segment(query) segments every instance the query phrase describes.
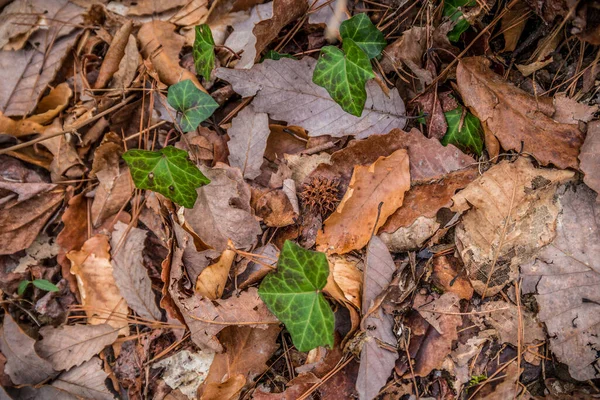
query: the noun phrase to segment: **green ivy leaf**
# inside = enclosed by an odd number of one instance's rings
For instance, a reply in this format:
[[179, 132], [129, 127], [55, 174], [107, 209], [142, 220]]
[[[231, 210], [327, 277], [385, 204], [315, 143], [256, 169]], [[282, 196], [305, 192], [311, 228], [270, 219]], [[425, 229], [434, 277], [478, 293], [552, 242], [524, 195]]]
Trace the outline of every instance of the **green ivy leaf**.
[[469, 29], [470, 23], [466, 19], [462, 18], [463, 14], [460, 9], [460, 7], [470, 6], [474, 6], [477, 2], [474, 0], [445, 0], [443, 14], [445, 17], [449, 17], [453, 21], [458, 21], [452, 30], [448, 33], [448, 37], [450, 41], [455, 42], [459, 41], [460, 37], [463, 33]]
[[317, 347], [327, 345], [333, 348], [334, 342], [334, 315], [330, 306], [321, 291], [325, 287], [329, 273], [328, 259], [324, 253], [306, 250], [288, 239], [284, 244], [278, 260], [276, 272], [268, 274], [263, 280], [259, 288], [259, 295], [276, 317], [284, 323], [291, 336], [295, 347], [300, 351], [305, 352]]
[[167, 100], [169, 104], [183, 114], [180, 123], [182, 129], [186, 132], [194, 131], [200, 123], [207, 119], [219, 106], [213, 98], [208, 94], [202, 91], [195, 86], [191, 80], [185, 80], [169, 87]]
[[344, 43], [347, 39], [353, 40], [367, 55], [369, 59], [379, 56], [387, 44], [387, 43], [382, 32], [378, 30], [365, 13], [361, 13], [356, 15], [340, 24], [340, 34]]
[[445, 113], [446, 120], [448, 125], [448, 129], [446, 135], [442, 138], [441, 143], [445, 146], [449, 144], [453, 144], [463, 151], [477, 154], [479, 157], [483, 149], [483, 130], [479, 119], [467, 111], [463, 120], [461, 129], [459, 129], [460, 122], [463, 111], [462, 106]]
[[215, 46], [214, 40], [210, 28], [206, 23], [195, 27], [195, 40], [193, 46], [193, 54], [195, 67], [197, 74], [202, 75], [207, 81], [210, 80], [210, 76], [215, 64], [215, 54], [214, 50]]
[[295, 57], [289, 54], [285, 53], [280, 53], [276, 51], [272, 50], [269, 50], [265, 55], [263, 58], [263, 61], [267, 59], [275, 60], [276, 61], [281, 59], [284, 58], [296, 59]]
[[44, 290], [50, 292], [58, 292], [59, 288], [55, 285], [47, 280], [43, 279], [36, 279], [32, 281], [33, 285], [42, 290]]
[[25, 291], [31, 282], [27, 280], [24, 280], [19, 283], [17, 291], [18, 295], [21, 296], [25, 293]]
[[179, 204], [187, 208], [193, 208], [197, 197], [196, 189], [211, 182], [188, 158], [188, 152], [169, 146], [157, 151], [149, 151], [136, 149], [128, 151], [122, 156], [129, 166], [132, 178], [137, 188], [151, 190], [159, 193]]
[[345, 111], [357, 117], [361, 116], [367, 96], [365, 86], [367, 80], [374, 77], [369, 59], [365, 52], [351, 39], [345, 39], [343, 43], [343, 51], [333, 46], [326, 46], [321, 49], [321, 53], [313, 74], [313, 83], [325, 88], [330, 95], [341, 107]]

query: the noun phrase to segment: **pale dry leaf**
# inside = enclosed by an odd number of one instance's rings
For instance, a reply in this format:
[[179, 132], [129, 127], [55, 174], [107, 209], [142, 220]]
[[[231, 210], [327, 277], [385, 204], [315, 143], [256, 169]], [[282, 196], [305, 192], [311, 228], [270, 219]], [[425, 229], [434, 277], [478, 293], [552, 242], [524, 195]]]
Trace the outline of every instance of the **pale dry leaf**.
[[235, 69], [247, 69], [253, 67], [257, 54], [257, 39], [253, 32], [255, 25], [262, 21], [273, 18], [273, 2], [269, 2], [262, 4], [258, 4], [251, 9], [248, 18], [233, 25], [233, 31], [228, 37], [224, 45], [236, 52], [241, 52], [241, 58], [235, 65]]
[[[333, 16], [335, 7], [335, 3], [328, 0], [306, 0], [309, 6], [311, 6], [311, 11], [309, 14], [308, 20], [309, 24], [326, 24]], [[346, 13], [342, 13], [340, 23], [348, 19], [348, 15]]]
[[114, 400], [114, 396], [106, 386], [105, 381], [109, 375], [103, 370], [102, 361], [97, 357], [95, 357], [81, 365], [61, 374], [52, 384], [52, 386], [76, 397], [81, 398], [97, 400]]
[[393, 274], [396, 270], [396, 266], [390, 253], [386, 246], [378, 236], [373, 236], [370, 240], [366, 252], [366, 256], [363, 279], [364, 283], [362, 306], [363, 313], [367, 313], [373, 306], [375, 300], [387, 287], [392, 278]]
[[325, 152], [310, 155], [290, 154], [285, 154], [284, 156], [288, 166], [292, 172], [292, 178], [298, 187], [300, 187], [308, 176], [321, 164], [330, 164], [331, 155]]
[[360, 138], [389, 131], [394, 128], [403, 128], [406, 122], [404, 104], [396, 89], [391, 89], [389, 99], [375, 81], [368, 81], [366, 87], [367, 99], [362, 116], [356, 117], [345, 112], [341, 108], [329, 95], [326, 90], [312, 82], [312, 76], [316, 60], [310, 57], [306, 57], [301, 60], [294, 60], [286, 58], [279, 60], [266, 60], [259, 64], [255, 64], [250, 70], [237, 70], [217, 68], [216, 76], [231, 83], [235, 91], [243, 97], [255, 96], [252, 103], [256, 111], [268, 113], [275, 120], [287, 121], [289, 125], [300, 126], [308, 131], [309, 136], [330, 135], [336, 137], [354, 135]]
[[466, 212], [456, 230], [456, 244], [474, 289], [481, 295], [492, 295], [497, 293], [516, 276], [516, 269], [519, 264], [529, 261], [541, 247], [547, 244], [553, 239], [556, 220], [559, 209], [553, 198], [558, 185], [570, 179], [575, 175], [572, 171], [535, 168], [529, 158], [521, 157], [514, 162], [504, 161], [496, 165], [453, 197], [452, 211]]
[[[25, 45], [27, 40], [32, 33], [39, 29], [38, 22], [40, 17], [39, 13], [41, 10], [37, 8], [35, 2], [24, 0], [17, 0], [11, 2], [3, 8], [0, 14], [0, 47], [4, 50], [19, 50]], [[0, 7], [3, 5], [0, 1]]]
[[251, 104], [242, 110], [232, 121], [232, 125], [227, 132], [230, 138], [227, 144], [229, 151], [229, 162], [231, 166], [239, 168], [242, 172], [244, 178], [251, 180], [259, 176], [261, 172], [260, 168], [263, 162], [263, 157], [267, 144], [267, 139], [270, 134], [268, 116], [266, 113], [256, 113]]
[[381, 157], [370, 166], [356, 166], [349, 187], [335, 212], [325, 220], [323, 229], [317, 234], [317, 248], [321, 251], [341, 254], [364, 247], [368, 242], [373, 232], [377, 231], [384, 223], [386, 219], [402, 205], [404, 194], [410, 187], [409, 158], [405, 149], [399, 149], [387, 157]]
[[583, 381], [600, 377], [597, 350], [600, 346], [600, 315], [597, 308], [600, 301], [600, 224], [600, 206], [596, 200], [596, 193], [582, 184], [573, 187], [562, 187], [559, 192], [559, 201], [562, 211], [559, 215], [556, 225], [556, 236], [552, 242], [542, 249], [533, 262], [521, 266], [521, 274], [524, 280], [533, 280], [537, 290], [536, 300], [539, 307], [538, 317], [546, 326], [550, 339], [550, 348], [559, 361], [568, 365], [570, 374], [573, 378]]
[[257, 237], [262, 231], [259, 223], [253, 215], [250, 205], [250, 190], [248, 185], [244, 180], [239, 169], [229, 167], [223, 164], [219, 164], [214, 168], [201, 167], [202, 172], [211, 180], [210, 184], [197, 189], [198, 197], [193, 209], [185, 209], [184, 215], [187, 222], [196, 234], [206, 243], [219, 252], [225, 250], [228, 240], [231, 240], [236, 248], [247, 248], [256, 243]]
[[137, 43], [135, 36], [130, 35], [124, 50], [124, 54], [112, 79], [109, 85], [110, 88], [121, 89], [125, 89], [129, 87], [134, 80], [138, 67], [142, 61], [140, 54], [138, 50]]
[[204, 268], [197, 278], [195, 288], [196, 294], [207, 298], [213, 300], [221, 298], [228, 279], [230, 270], [236, 255], [235, 251], [230, 248], [234, 245], [230, 241], [227, 248], [214, 263]]
[[128, 14], [134, 16], [147, 15], [158, 14], [172, 9], [181, 7], [187, 4], [190, 0], [171, 0], [167, 2], [160, 0], [142, 0], [136, 2], [134, 6], [129, 7]]
[[[545, 340], [545, 333], [539, 322], [534, 319], [534, 315], [526, 309], [522, 307], [520, 313], [516, 305], [503, 301], [492, 301], [484, 304], [480, 307], [480, 311], [484, 312], [489, 311], [489, 314], [484, 313], [476, 316], [482, 316], [485, 322], [496, 330], [502, 343], [509, 343], [516, 347], [520, 341], [521, 346], [531, 345], [540, 343]], [[519, 340], [519, 336], [522, 332], [521, 340]]]
[[558, 93], [553, 99], [553, 103], [555, 108], [555, 112], [552, 117], [557, 122], [568, 124], [578, 124], [581, 122], [588, 123], [594, 119], [594, 116], [598, 111], [600, 107], [597, 105], [588, 105], [582, 102], [579, 102], [569, 97], [564, 93]]
[[29, 41], [37, 44], [34, 49], [24, 49], [16, 51], [0, 51], [0, 70], [5, 71], [4, 81], [0, 88], [0, 109], [6, 116], [23, 116], [29, 114], [35, 107], [40, 96], [55, 76], [63, 61], [77, 40], [79, 30], [77, 26], [83, 24], [84, 9], [68, 0], [57, 0], [53, 1], [35, 0], [36, 8], [40, 9], [44, 21], [50, 28], [39, 30], [30, 37]]
[[88, 323], [94, 325], [106, 323], [119, 330], [120, 334], [127, 336], [129, 332], [127, 321], [128, 307], [117, 286], [113, 274], [113, 268], [110, 261], [109, 242], [105, 235], [97, 234], [88, 239], [79, 251], [71, 251], [66, 255], [71, 261], [71, 273], [76, 276], [82, 305], [88, 317]]
[[35, 348], [40, 355], [51, 363], [52, 367], [57, 371], [69, 369], [91, 359], [95, 355], [99, 353], [103, 348], [114, 343], [118, 336], [118, 330], [107, 324], [93, 325], [86, 325], [79, 324], [75, 325], [67, 325], [57, 328], [50, 326], [46, 326], [40, 329], [40, 333], [43, 339], [35, 343]]
[[481, 57], [463, 58], [458, 65], [457, 74], [458, 87], [465, 104], [480, 120], [484, 129], [496, 137], [504, 149], [532, 154], [543, 165], [553, 164], [560, 168], [578, 168], [577, 157], [585, 136], [576, 125], [560, 123], [552, 119], [554, 107], [548, 104], [547, 99], [534, 97], [506, 81], [489, 69], [485, 59]]
[[440, 226], [435, 217], [420, 216], [410, 225], [400, 227], [391, 233], [381, 232], [380, 236], [382, 240], [391, 252], [402, 252], [414, 250], [421, 248], [425, 241], [435, 234], [438, 230]]
[[[600, 193], [600, 121], [593, 121], [588, 126], [587, 136], [579, 154], [580, 166], [585, 175], [583, 179], [586, 185], [592, 189], [597, 193]], [[600, 195], [597, 200], [600, 201]]]
[[6, 358], [6, 363], [4, 367], [4, 371], [10, 378], [13, 383], [19, 385], [35, 385], [55, 376], [56, 374], [50, 363], [39, 356], [34, 349], [35, 340], [28, 336], [18, 325], [10, 315], [9, 313], [5, 313], [2, 326], [0, 330], [0, 349], [2, 353]]
[[336, 285], [340, 288], [345, 300], [349, 302], [358, 310], [360, 310], [362, 306], [362, 297], [363, 275], [358, 268], [358, 260], [347, 256], [331, 255], [328, 258], [330, 266], [330, 275]]
[[[81, 177], [85, 171], [85, 167], [78, 154], [73, 143], [68, 139], [72, 136], [59, 135], [45, 140], [40, 143], [49, 150], [54, 157], [50, 165], [51, 175], [51, 179], [55, 182], [62, 181], [66, 179], [76, 179]], [[49, 135], [63, 131], [62, 123], [59, 119], [55, 119], [54, 123], [45, 130], [44, 134]]]
[[207, 377], [212, 364], [214, 362], [215, 354], [210, 352], [192, 352], [188, 350], [182, 350], [154, 364], [153, 366], [165, 368], [164, 372], [160, 376], [171, 389], [178, 390], [190, 399], [197, 398], [198, 387], [204, 382]]
[[141, 229], [132, 227], [128, 230], [128, 225], [121, 222], [117, 222], [111, 238], [112, 258], [112, 263], [114, 280], [121, 294], [125, 299], [130, 308], [134, 310], [138, 315], [148, 320], [160, 321], [161, 317], [161, 310], [157, 307], [155, 296], [152, 290], [152, 284], [145, 266], [142, 253], [144, 249], [147, 232]]

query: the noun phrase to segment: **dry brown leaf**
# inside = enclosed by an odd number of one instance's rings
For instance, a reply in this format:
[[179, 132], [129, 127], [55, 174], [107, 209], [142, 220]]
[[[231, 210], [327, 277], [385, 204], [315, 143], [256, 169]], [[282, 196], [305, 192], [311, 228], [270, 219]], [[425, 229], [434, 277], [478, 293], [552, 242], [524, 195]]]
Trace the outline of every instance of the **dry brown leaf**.
[[416, 250], [421, 248], [427, 239], [431, 238], [435, 233], [439, 231], [440, 225], [435, 217], [431, 218], [420, 216], [412, 224], [406, 227], [401, 227], [392, 233], [383, 232], [379, 235], [390, 251], [396, 253]]
[[508, 283], [515, 278], [517, 266], [530, 260], [541, 247], [547, 244], [553, 239], [557, 214], [559, 210], [553, 199], [557, 186], [573, 177], [574, 172], [548, 169], [536, 169], [528, 158], [521, 157], [514, 162], [504, 161], [493, 167], [463, 190], [453, 197], [452, 211], [469, 211], [463, 216], [462, 221], [456, 228], [456, 244], [475, 291], [484, 296], [496, 294]]
[[15, 120], [3, 115], [0, 111], [0, 133], [2, 133], [18, 137], [29, 135], [37, 133], [43, 133], [47, 127], [45, 127], [28, 119]]
[[[2, 10], [0, 17], [0, 47], [4, 50], [20, 50], [25, 44], [30, 35], [36, 31], [39, 27], [38, 23], [42, 9], [36, 8], [41, 4], [26, 0], [17, 0], [8, 3]], [[0, 7], [7, 3], [0, 2]]]
[[16, 51], [0, 51], [0, 70], [4, 71], [3, 83], [0, 87], [0, 111], [7, 116], [23, 116], [29, 114], [35, 107], [40, 96], [53, 79], [60, 68], [64, 59], [76, 42], [79, 31], [77, 26], [83, 24], [84, 9], [67, 0], [58, 0], [52, 1], [36, 0], [35, 5], [39, 7], [45, 23], [50, 28], [37, 31], [28, 40], [33, 43], [38, 43], [34, 49], [24, 49]]
[[97, 357], [95, 357], [79, 366], [74, 368], [69, 371], [62, 374], [52, 383], [52, 386], [77, 398], [82, 398], [98, 400], [114, 400], [114, 396], [106, 386], [105, 381], [109, 375], [103, 370], [102, 361]]
[[130, 86], [134, 79], [138, 68], [142, 61], [142, 59], [138, 50], [136, 37], [130, 34], [125, 47], [124, 54], [118, 66], [117, 70], [114, 74], [110, 82], [109, 87], [111, 88], [124, 90]]
[[233, 400], [239, 398], [239, 393], [246, 383], [246, 379], [243, 374], [236, 374], [221, 383], [215, 382], [209, 384], [202, 388], [201, 398], [204, 400]]
[[252, 194], [251, 205], [257, 216], [261, 218], [263, 223], [270, 227], [284, 227], [293, 224], [298, 216], [296, 211], [288, 196], [283, 190], [275, 189], [269, 189], [263, 190], [260, 188], [252, 188]]
[[577, 125], [559, 123], [550, 118], [554, 112], [553, 107], [536, 98], [507, 82], [490, 70], [484, 58], [479, 56], [461, 59], [457, 71], [458, 88], [465, 103], [480, 120], [485, 130], [496, 136], [504, 149], [519, 151], [531, 154], [543, 165], [553, 164], [560, 168], [578, 168], [577, 158], [584, 136]]
[[[71, 135], [60, 135], [44, 140], [41, 144], [49, 150], [53, 157], [50, 167], [52, 181], [57, 182], [67, 180], [73, 180], [81, 177], [85, 171], [85, 167], [78, 154], [73, 143], [70, 139], [72, 139]], [[57, 119], [45, 130], [44, 134], [50, 135], [63, 131], [63, 127], [59, 119]]]
[[455, 293], [460, 299], [470, 300], [473, 295], [473, 289], [469, 281], [462, 273], [462, 266], [459, 260], [452, 256], [441, 256], [433, 258], [433, 268], [432, 281], [445, 292]]
[[[600, 193], [600, 121], [594, 121], [589, 124], [586, 138], [579, 155], [580, 167], [585, 175], [583, 179], [586, 185], [592, 189], [597, 193]], [[597, 199], [600, 201], [600, 195]]]
[[93, 325], [84, 325], [79, 324], [70, 326], [67, 325], [57, 328], [50, 326], [46, 326], [40, 329], [40, 333], [43, 339], [35, 343], [35, 349], [41, 356], [51, 363], [52, 367], [56, 370], [67, 370], [84, 362], [87, 361], [97, 354], [105, 347], [114, 343], [118, 336], [118, 330], [107, 324]]
[[541, 250], [534, 262], [520, 266], [525, 285], [527, 280], [534, 281], [527, 286], [535, 286], [539, 295], [535, 295], [539, 309], [538, 318], [545, 323], [550, 337], [550, 348], [559, 361], [568, 365], [570, 374], [574, 378], [582, 381], [599, 377], [597, 350], [600, 346], [600, 315], [597, 308], [600, 301], [600, 243], [598, 239], [600, 235], [600, 206], [596, 200], [596, 193], [581, 184], [575, 187], [560, 188], [558, 202], [563, 207], [557, 221], [556, 236], [553, 241]]
[[66, 108], [73, 93], [70, 87], [67, 83], [61, 83], [51, 90], [50, 93], [41, 99], [36, 108], [34, 115], [30, 116], [27, 120], [36, 123], [44, 125], [50, 123], [60, 112]]
[[115, 328], [120, 329], [119, 333], [126, 336], [130, 333], [127, 322], [128, 308], [125, 299], [121, 296], [113, 275], [113, 268], [110, 262], [109, 245], [108, 239], [105, 235], [97, 234], [87, 240], [79, 251], [71, 251], [66, 255], [71, 261], [71, 273], [76, 276], [82, 305], [88, 317], [88, 323], [94, 325], [106, 323]]
[[179, 54], [185, 42], [185, 38], [175, 32], [176, 26], [168, 22], [155, 20], [143, 24], [137, 35], [140, 45], [142, 54], [145, 59], [149, 59], [156, 70], [159, 78], [161, 82], [167, 85], [172, 85], [184, 80], [191, 80], [200, 90], [205, 91], [194, 74], [179, 65]]
[[501, 19], [501, 29], [505, 42], [503, 52], [511, 52], [515, 50], [519, 39], [524, 29], [528, 19], [526, 15], [529, 10], [527, 4], [522, 1], [518, 1], [514, 6], [507, 11]]
[[[331, 255], [328, 258], [330, 269], [330, 274], [327, 281], [329, 285], [329, 277], [330, 277], [340, 290], [343, 296], [343, 300], [346, 302], [350, 302], [357, 310], [361, 310], [362, 302], [362, 293], [363, 277], [361, 272], [357, 266], [359, 261], [353, 258], [347, 256]], [[327, 285], [324, 290], [327, 291]]]
[[253, 215], [250, 203], [250, 189], [238, 169], [229, 167], [223, 164], [219, 164], [214, 168], [201, 167], [202, 172], [211, 180], [211, 184], [198, 189], [198, 198], [193, 209], [186, 209], [183, 214], [187, 222], [196, 234], [206, 243], [219, 252], [225, 250], [229, 239], [234, 243], [235, 248], [247, 248], [256, 243], [257, 237], [262, 231], [259, 223]]
[[356, 166], [347, 191], [334, 213], [330, 215], [324, 223], [324, 228], [317, 234], [317, 248], [321, 251], [343, 254], [356, 249], [360, 249], [367, 244], [373, 232], [378, 230], [384, 223], [387, 218], [402, 205], [404, 194], [410, 187], [409, 158], [406, 150], [401, 149], [394, 152], [388, 157], [381, 157], [369, 166]]
[[591, 105], [591, 106], [568, 97], [565, 93], [558, 93], [553, 99], [553, 103], [555, 108], [555, 112], [553, 116], [553, 119], [561, 123], [570, 124], [578, 124], [581, 122], [588, 123], [594, 119], [594, 115], [599, 111], [600, 107], [597, 105]]
[[285, 391], [281, 393], [267, 393], [259, 389], [253, 393], [253, 400], [296, 400], [306, 393], [316, 384], [319, 384], [323, 381], [312, 373], [308, 372], [299, 375], [287, 383]]
[[181, 7], [187, 4], [190, 0], [174, 0], [166, 2], [161, 0], [143, 0], [135, 2], [135, 5], [131, 6], [128, 11], [128, 15], [136, 16], [158, 14], [172, 9]]
[[230, 138], [227, 144], [229, 151], [229, 164], [240, 169], [244, 178], [251, 180], [259, 176], [261, 172], [260, 168], [263, 163], [263, 157], [267, 144], [267, 139], [270, 133], [269, 126], [269, 119], [267, 113], [256, 113], [250, 104], [242, 110], [232, 121], [232, 125], [227, 132]]
[[145, 266], [142, 253], [144, 249], [144, 245], [147, 235], [147, 231], [133, 227], [129, 229], [128, 225], [121, 222], [117, 222], [111, 238], [112, 264], [114, 281], [121, 294], [125, 299], [130, 308], [134, 310], [138, 315], [150, 321], [161, 321], [161, 312], [156, 304], [155, 296], [152, 290], [152, 284]]
[[[98, 77], [94, 84], [94, 89], [103, 89], [113, 76], [118, 70], [121, 62], [125, 54], [125, 52], [133, 26], [133, 21], [128, 20], [118, 29], [113, 38], [109, 48], [105, 56], [98, 73]], [[142, 2], [143, 4], [148, 2]]]
[[204, 268], [197, 278], [195, 288], [196, 294], [212, 300], [220, 299], [221, 298], [228, 279], [230, 270], [236, 255], [235, 251], [233, 249], [233, 244], [230, 240], [228, 243], [228, 247], [220, 256], [216, 262]]
[[34, 346], [35, 340], [29, 337], [18, 325], [12, 318], [9, 313], [5, 313], [2, 326], [0, 330], [0, 349], [6, 358], [6, 363], [4, 367], [5, 374], [8, 374], [14, 384], [21, 385], [29, 384], [34, 385], [53, 377], [56, 373], [49, 362], [40, 357], [35, 351]]
[[520, 313], [517, 306], [511, 303], [500, 301], [492, 301], [484, 304], [480, 307], [480, 311], [490, 311], [490, 314], [485, 313], [477, 315], [484, 317], [484, 321], [495, 329], [498, 333], [501, 343], [509, 343], [516, 347], [520, 345], [524, 346], [542, 343], [545, 339], [545, 333], [540, 323], [535, 320], [532, 313], [522, 307]]

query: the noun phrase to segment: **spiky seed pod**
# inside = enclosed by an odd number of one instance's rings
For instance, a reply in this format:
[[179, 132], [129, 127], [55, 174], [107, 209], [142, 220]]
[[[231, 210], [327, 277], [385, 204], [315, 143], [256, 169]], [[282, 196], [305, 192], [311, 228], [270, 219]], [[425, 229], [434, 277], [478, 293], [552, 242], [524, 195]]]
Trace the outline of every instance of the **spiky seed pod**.
[[311, 177], [309, 181], [305, 184], [304, 184], [300, 193], [300, 198], [304, 207], [308, 210], [314, 212], [319, 213], [321, 216], [326, 217], [335, 210], [340, 201], [339, 181], [336, 179], [330, 179], [316, 176], [318, 177]]

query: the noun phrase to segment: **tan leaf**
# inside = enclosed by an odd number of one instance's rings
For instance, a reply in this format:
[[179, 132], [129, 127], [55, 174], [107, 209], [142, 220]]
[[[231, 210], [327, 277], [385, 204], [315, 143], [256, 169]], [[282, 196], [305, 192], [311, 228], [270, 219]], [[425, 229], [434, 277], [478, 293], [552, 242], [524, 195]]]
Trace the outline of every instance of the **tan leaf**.
[[134, 35], [129, 35], [122, 59], [121, 59], [117, 70], [114, 74], [108, 87], [118, 89], [125, 89], [129, 87], [134, 79], [138, 68], [142, 60], [137, 46], [137, 42]]
[[543, 328], [534, 318], [533, 314], [523, 307], [521, 308], [520, 313], [517, 306], [511, 303], [503, 301], [491, 301], [482, 305], [480, 311], [490, 311], [490, 314], [479, 314], [485, 318], [486, 324], [493, 327], [498, 333], [501, 343], [509, 343], [516, 347], [520, 345], [524, 346], [541, 343], [545, 340], [545, 334]]
[[0, 6], [6, 4], [0, 15], [0, 47], [4, 50], [19, 50], [25, 45], [27, 40], [32, 33], [39, 29], [38, 21], [40, 17], [38, 13], [43, 11], [36, 7], [40, 5], [35, 2], [24, 0], [18, 0], [6, 3], [0, 2]]
[[187, 4], [190, 0], [175, 0], [166, 2], [159, 0], [143, 0], [139, 1], [129, 8], [128, 15], [138, 16], [143, 15], [147, 15], [158, 14], [172, 9], [181, 7]]
[[363, 277], [361, 271], [357, 268], [358, 260], [346, 256], [330, 255], [328, 257], [330, 268], [330, 276], [342, 292], [344, 300], [351, 303], [357, 310], [361, 309]]
[[70, 394], [78, 398], [84, 398], [98, 400], [114, 400], [114, 396], [106, 386], [105, 381], [109, 375], [102, 369], [102, 362], [99, 358], [95, 357], [79, 366], [74, 368], [69, 371], [62, 374], [52, 383], [52, 386]]
[[343, 254], [356, 249], [360, 249], [367, 244], [373, 232], [378, 230], [384, 223], [387, 218], [402, 205], [404, 194], [410, 187], [409, 159], [406, 150], [401, 149], [394, 152], [388, 157], [381, 157], [369, 166], [356, 166], [348, 189], [336, 211], [328, 217], [324, 224], [324, 228], [317, 234], [317, 248], [321, 251]]
[[437, 232], [439, 231], [440, 225], [437, 221], [436, 217], [419, 216], [411, 225], [404, 227], [400, 227], [392, 233], [381, 232], [379, 236], [391, 252], [403, 252], [415, 250], [421, 248], [427, 239], [431, 237]]
[[[79, 178], [83, 175], [85, 168], [73, 144], [70, 139], [70, 135], [66, 136], [60, 135], [44, 140], [41, 144], [49, 150], [54, 156], [50, 166], [52, 180], [56, 182], [68, 179], [75, 179]], [[49, 135], [63, 131], [63, 127], [60, 120], [56, 119], [53, 124], [48, 127], [43, 134]]]
[[[117, 31], [114, 36], [98, 72], [98, 77], [94, 84], [94, 89], [103, 89], [119, 68], [120, 63], [124, 56], [125, 52], [133, 26], [133, 22], [129, 20], [124, 23]], [[142, 2], [142, 4], [147, 3], [149, 2]]]
[[452, 211], [468, 211], [456, 229], [456, 243], [474, 289], [483, 296], [496, 294], [515, 277], [517, 265], [529, 260], [540, 247], [550, 242], [553, 238], [558, 208], [553, 199], [557, 185], [573, 177], [573, 172], [535, 168], [529, 159], [522, 157], [513, 162], [504, 161], [490, 169], [483, 175], [453, 197]]
[[462, 265], [459, 259], [452, 256], [438, 256], [433, 259], [433, 268], [432, 281], [445, 292], [455, 293], [460, 299], [470, 300], [473, 295], [473, 288], [468, 280], [462, 271]]
[[228, 279], [230, 270], [236, 255], [235, 251], [230, 248], [233, 247], [233, 243], [229, 241], [227, 249], [223, 251], [223, 252], [216, 262], [204, 268], [197, 278], [195, 288], [196, 294], [207, 298], [213, 300], [221, 298]]
[[203, 388], [201, 398], [204, 400], [231, 400], [239, 398], [239, 393], [246, 383], [246, 379], [242, 373], [233, 375], [223, 382], [216, 382], [208, 384]]
[[[586, 185], [592, 189], [597, 193], [600, 193], [600, 120], [589, 123], [587, 135], [579, 156], [581, 169], [585, 175], [583, 179]], [[598, 198], [600, 202], [600, 195]]]
[[140, 316], [148, 320], [160, 321], [161, 317], [161, 313], [156, 305], [155, 296], [152, 290], [152, 284], [145, 266], [142, 253], [147, 234], [145, 230], [132, 227], [128, 230], [128, 225], [119, 221], [115, 226], [111, 239], [113, 276], [115, 283], [121, 294], [125, 299], [130, 308], [134, 310]]
[[36, 133], [43, 133], [45, 130], [47, 128], [29, 119], [14, 120], [4, 115], [0, 112], [0, 132], [11, 135], [15, 137], [19, 137], [29, 135]]
[[519, 39], [524, 29], [528, 19], [527, 16], [529, 9], [526, 3], [522, 1], [518, 1], [514, 6], [507, 11], [501, 19], [501, 30], [503, 34], [505, 43], [503, 52], [511, 52], [515, 50]]
[[40, 333], [43, 339], [35, 343], [35, 348], [40, 355], [50, 362], [55, 370], [68, 370], [74, 366], [77, 366], [90, 359], [101, 351], [105, 347], [114, 343], [118, 336], [118, 330], [107, 324], [95, 325], [83, 325], [79, 324], [70, 326], [67, 325], [57, 328], [50, 326], [46, 326], [40, 329]]
[[[252, 188], [252, 195], [251, 204], [257, 216], [262, 219], [263, 223], [270, 227], [284, 227], [293, 224], [298, 215], [288, 196], [283, 190], [277, 189], [270, 189]], [[294, 190], [293, 194], [295, 197], [296, 193]]]
[[598, 105], [588, 105], [582, 102], [579, 102], [569, 97], [564, 93], [558, 93], [553, 99], [553, 103], [555, 107], [555, 112], [553, 116], [553, 119], [558, 122], [568, 124], [578, 124], [581, 122], [588, 123], [594, 119], [594, 116], [600, 108]]
[[572, 188], [560, 188], [558, 201], [562, 209], [557, 221], [556, 236], [552, 242], [542, 249], [533, 262], [521, 266], [525, 287], [526, 281], [533, 281], [527, 285], [537, 289], [536, 301], [539, 306], [539, 319], [545, 323], [550, 339], [550, 348], [559, 361], [568, 365], [570, 374], [574, 378], [582, 381], [599, 378], [597, 350], [600, 346], [600, 314], [597, 307], [600, 300], [600, 227], [599, 222], [600, 208], [594, 192], [582, 184]]
[[42, 98], [38, 104], [33, 116], [30, 116], [27, 120], [44, 125], [52, 121], [60, 112], [66, 108], [73, 93], [70, 87], [67, 83], [61, 83], [51, 90], [49, 94]]
[[71, 273], [76, 276], [82, 305], [88, 317], [88, 323], [94, 325], [106, 323], [115, 328], [120, 329], [119, 333], [126, 336], [129, 332], [126, 319], [128, 312], [127, 303], [120, 293], [113, 275], [113, 268], [110, 262], [109, 247], [109, 241], [105, 235], [97, 234], [88, 239], [79, 251], [71, 251], [66, 255], [71, 261]]
[[459, 64], [457, 71], [458, 88], [465, 103], [476, 116], [480, 119], [485, 130], [496, 136], [504, 149], [520, 151], [531, 154], [543, 165], [553, 164], [561, 168], [578, 168], [578, 156], [584, 137], [576, 125], [559, 123], [550, 118], [554, 111], [553, 106], [543, 103], [543, 98], [539, 100], [507, 82], [488, 68], [484, 58], [479, 57], [463, 58]]
[[42, 382], [54, 376], [56, 373], [49, 362], [40, 357], [35, 351], [34, 346], [35, 340], [29, 337], [18, 325], [9, 314], [5, 312], [3, 324], [0, 330], [0, 349], [6, 358], [6, 362], [4, 370], [9, 376], [14, 384], [20, 385], [29, 384], [34, 385]]
[[260, 168], [263, 162], [263, 157], [267, 143], [267, 139], [270, 133], [267, 113], [256, 113], [250, 104], [242, 110], [232, 121], [232, 125], [227, 132], [230, 138], [227, 144], [229, 151], [229, 164], [240, 169], [244, 177], [251, 180], [259, 176], [261, 172]]

